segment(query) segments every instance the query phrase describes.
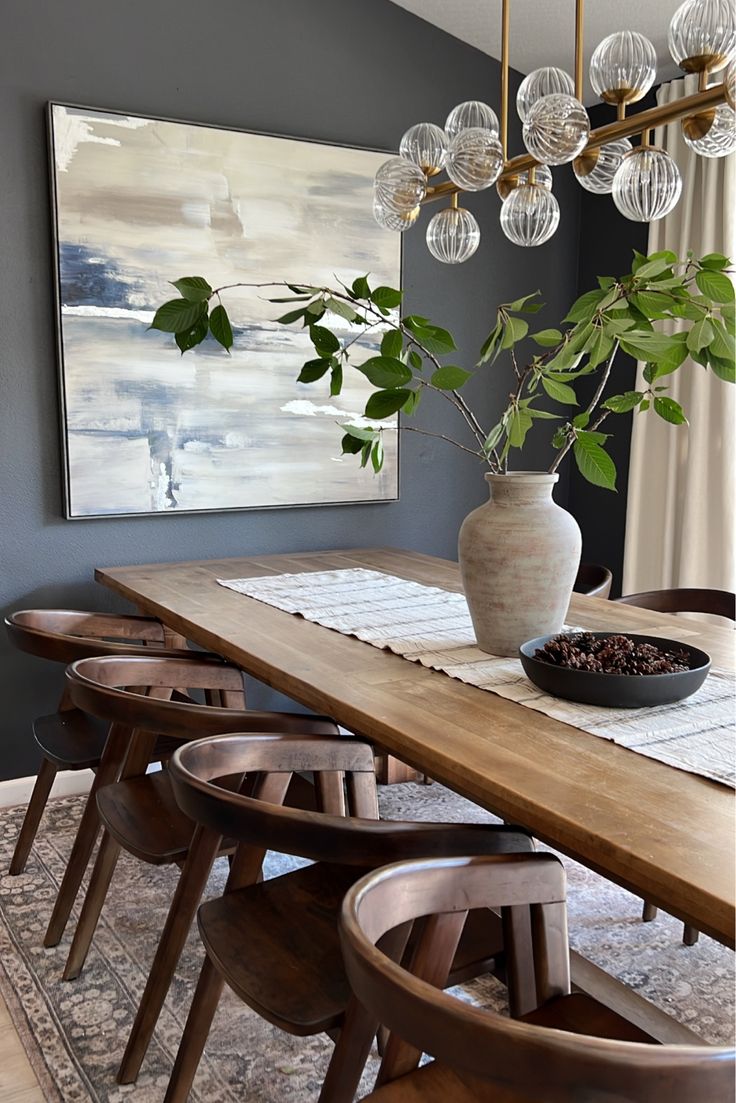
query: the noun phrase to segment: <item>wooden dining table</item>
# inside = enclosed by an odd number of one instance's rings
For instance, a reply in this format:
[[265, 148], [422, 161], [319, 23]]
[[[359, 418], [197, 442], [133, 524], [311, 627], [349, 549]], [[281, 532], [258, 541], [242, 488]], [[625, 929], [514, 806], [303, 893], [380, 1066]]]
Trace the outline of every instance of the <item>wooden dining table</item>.
[[[410, 551], [374, 548], [97, 569], [95, 578], [146, 613], [159, 617], [170, 630], [231, 660], [244, 671], [310, 709], [333, 716], [342, 725], [504, 819], [527, 827], [537, 838], [732, 948], [734, 944], [734, 862], [735, 794], [729, 787], [649, 758], [520, 705], [218, 585], [217, 580], [362, 567], [453, 591], [461, 590], [457, 563]], [[719, 668], [734, 669], [734, 632], [729, 629], [574, 594], [567, 620], [589, 629], [665, 633], [705, 649]]]

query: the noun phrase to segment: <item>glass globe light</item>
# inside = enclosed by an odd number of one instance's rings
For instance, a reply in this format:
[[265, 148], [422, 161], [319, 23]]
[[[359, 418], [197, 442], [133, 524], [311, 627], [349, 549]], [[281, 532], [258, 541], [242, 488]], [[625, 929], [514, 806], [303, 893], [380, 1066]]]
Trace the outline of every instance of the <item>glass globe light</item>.
[[497, 180], [503, 167], [503, 152], [499, 140], [487, 128], [473, 127], [460, 132], [450, 143], [446, 163], [447, 174], [453, 182], [466, 191], [479, 191], [489, 187]]
[[447, 136], [442, 128], [432, 123], [419, 123], [409, 128], [403, 136], [400, 143], [400, 153], [402, 157], [415, 163], [426, 175], [431, 176], [440, 172], [444, 166], [448, 142]]
[[682, 119], [682, 133], [686, 145], [698, 155], [710, 158], [716, 158], [726, 156], [736, 150], [736, 112], [728, 103], [719, 104], [713, 111], [708, 111], [700, 115]]
[[499, 133], [499, 122], [495, 112], [491, 107], [480, 101], [473, 100], [464, 102], [452, 109], [447, 118], [444, 130], [450, 142], [462, 131], [479, 127], [491, 131], [496, 138]]
[[578, 182], [587, 190], [596, 194], [611, 194], [614, 176], [623, 158], [632, 148], [631, 143], [626, 137], [607, 144], [598, 149], [583, 154], [573, 162], [573, 169]]
[[590, 64], [590, 78], [593, 89], [605, 102], [613, 104], [636, 102], [648, 92], [656, 78], [657, 56], [653, 45], [644, 35], [630, 31], [622, 31], [607, 36], [597, 47], [593, 53]]
[[398, 232], [404, 232], [415, 224], [419, 216], [421, 208], [417, 206], [410, 211], [399, 214], [390, 210], [383, 205], [378, 197], [374, 194], [373, 205], [373, 213], [375, 220], [382, 228]]
[[682, 187], [680, 172], [674, 160], [665, 151], [655, 147], [637, 147], [624, 157], [614, 176], [612, 194], [615, 205], [624, 216], [634, 221], [649, 222], [662, 218], [672, 210], [678, 201]]
[[544, 67], [533, 71], [526, 76], [519, 87], [516, 100], [518, 116], [522, 122], [526, 121], [530, 109], [538, 100], [550, 94], [561, 93], [572, 96], [575, 90], [573, 79], [567, 72], [559, 68], [551, 67]]
[[724, 77], [724, 87], [727, 101], [730, 106], [736, 110], [736, 56], [730, 63], [727, 68]]
[[480, 240], [480, 228], [474, 216], [464, 208], [450, 207], [435, 214], [427, 225], [426, 240], [430, 253], [439, 261], [449, 264], [461, 263], [469, 259], [477, 250]]
[[403, 214], [411, 211], [420, 204], [426, 193], [426, 177], [417, 165], [400, 157], [393, 157], [382, 164], [377, 171], [374, 184], [374, 194], [383, 207], [397, 214]]
[[531, 107], [523, 127], [523, 140], [528, 151], [538, 162], [549, 165], [559, 165], [572, 161], [583, 149], [587, 143], [590, 131], [590, 122], [584, 106], [573, 96], [561, 93], [546, 95]]
[[[499, 180], [496, 187], [497, 193], [502, 200], [506, 199], [513, 189], [522, 184], [529, 183], [529, 172], [525, 171], [516, 175]], [[548, 166], [539, 164], [535, 166], [535, 183], [542, 186], [548, 190], [551, 190], [553, 185], [553, 178], [551, 170]]]
[[506, 237], [516, 245], [525, 246], [537, 246], [549, 240], [555, 232], [559, 223], [560, 215], [559, 206], [553, 194], [542, 185], [526, 183], [516, 187], [503, 202], [500, 217], [501, 227]]
[[668, 34], [668, 45], [673, 59], [685, 72], [699, 72], [705, 69], [712, 73], [724, 67], [736, 48], [736, 11], [731, 0], [687, 0], [676, 11], [670, 23]]

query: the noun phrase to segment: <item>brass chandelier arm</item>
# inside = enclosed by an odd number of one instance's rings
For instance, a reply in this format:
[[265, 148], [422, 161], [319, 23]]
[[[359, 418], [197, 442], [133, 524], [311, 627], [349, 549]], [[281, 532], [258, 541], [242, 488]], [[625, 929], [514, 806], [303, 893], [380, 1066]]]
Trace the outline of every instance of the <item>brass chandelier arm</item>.
[[502, 0], [502, 34], [501, 79], [501, 108], [500, 135], [504, 164], [508, 157], [508, 121], [509, 99], [509, 47], [510, 25], [510, 0]]
[[[660, 105], [615, 121], [591, 131], [590, 138], [582, 154], [594, 150], [615, 140], [639, 134], [643, 131], [664, 125], [690, 115], [695, 115], [709, 110], [726, 101], [725, 84], [721, 83], [671, 103]], [[515, 176], [530, 169], [538, 163], [530, 154], [523, 154], [505, 162], [505, 168], [498, 179], [502, 180]], [[461, 191], [451, 180], [428, 187], [426, 196], [422, 201], [423, 205]]]
[[582, 102], [583, 96], [584, 19], [584, 0], [576, 0], [575, 45], [575, 97]]

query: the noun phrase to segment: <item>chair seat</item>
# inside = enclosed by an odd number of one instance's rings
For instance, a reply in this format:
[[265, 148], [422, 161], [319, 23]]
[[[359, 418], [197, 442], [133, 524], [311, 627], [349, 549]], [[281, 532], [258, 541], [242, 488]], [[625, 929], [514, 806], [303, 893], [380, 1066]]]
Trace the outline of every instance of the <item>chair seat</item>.
[[114, 839], [127, 851], [141, 860], [156, 865], [185, 860], [196, 825], [178, 808], [167, 771], [161, 771], [115, 783], [100, 789], [97, 795], [97, 803], [101, 820]]
[[522, 1020], [532, 1024], [565, 1031], [571, 1033], [623, 1041], [657, 1044], [656, 1039], [585, 993], [574, 993], [552, 999], [542, 1006], [523, 1016]]
[[333, 1029], [339, 1023], [351, 993], [343, 966], [336, 919], [346, 891], [365, 871], [359, 868], [317, 863], [203, 903], [197, 914], [201, 936], [212, 962], [237, 995], [264, 1018], [291, 1034], [309, 1035]]
[[482, 1082], [466, 1074], [461, 1074], [438, 1062], [434, 1061], [377, 1089], [362, 1099], [361, 1103], [532, 1103], [532, 1101], [493, 1085]]
[[108, 725], [92, 717], [78, 709], [70, 709], [45, 716], [40, 717], [33, 721], [34, 738], [46, 758], [64, 769], [78, 770], [96, 767], [99, 763], [108, 732]]

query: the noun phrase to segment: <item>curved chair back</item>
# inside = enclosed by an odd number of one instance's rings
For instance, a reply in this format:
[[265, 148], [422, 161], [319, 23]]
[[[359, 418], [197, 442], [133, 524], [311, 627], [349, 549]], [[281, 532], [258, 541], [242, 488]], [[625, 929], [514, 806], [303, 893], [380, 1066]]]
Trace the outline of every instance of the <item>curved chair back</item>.
[[613, 578], [611, 570], [603, 565], [582, 563], [579, 568], [573, 588], [574, 592], [605, 599], [609, 598]]
[[16, 611], [5, 618], [5, 625], [10, 639], [18, 649], [38, 657], [67, 664], [83, 658], [108, 654], [122, 654], [141, 651], [144, 647], [165, 648], [164, 626], [158, 619], [143, 616], [95, 613], [73, 610], [40, 609]]
[[621, 603], [666, 613], [688, 612], [715, 615], [736, 621], [736, 595], [731, 592], [714, 589], [680, 588], [644, 592], [623, 596], [615, 600]]
[[[240, 669], [215, 656], [189, 651], [187, 657], [156, 655], [113, 655], [81, 659], [69, 666], [66, 672], [67, 688], [73, 704], [84, 711], [105, 721], [184, 740], [241, 729], [249, 731], [296, 731], [303, 734], [336, 734], [336, 725], [330, 719], [289, 713], [265, 712], [242, 709], [243, 675]], [[209, 699], [217, 699], [222, 704], [200, 704], [193, 701], [163, 699], [162, 690], [174, 690], [180, 687], [190, 690], [203, 690]], [[148, 692], [145, 696], [135, 690], [142, 688]]]
[[[407, 971], [379, 950], [376, 944], [388, 930], [420, 916], [459, 913], [473, 908], [524, 905], [532, 907], [533, 952], [539, 1002], [569, 992], [568, 950], [564, 918], [564, 873], [558, 859], [549, 853], [405, 862], [385, 868], [363, 877], [346, 893], [341, 916], [341, 937], [347, 973], [357, 999], [376, 1019], [407, 1042], [453, 1068], [499, 1090], [500, 1096], [559, 1103], [581, 1100], [592, 1103], [691, 1103], [695, 1100], [731, 1100], [735, 1065], [734, 1050], [701, 1046], [662, 1046], [590, 1037], [513, 1020], [464, 1003]], [[432, 948], [425, 940], [424, 953], [431, 956]], [[433, 936], [427, 925], [427, 941]]]
[[[314, 860], [355, 866], [370, 867], [430, 852], [439, 854], [515, 852], [533, 850], [532, 840], [524, 829], [482, 824], [444, 824], [378, 821], [373, 753], [369, 745], [356, 739], [335, 738], [307, 739], [280, 734], [247, 735], [238, 733], [192, 742], [177, 749], [170, 763], [170, 775], [178, 804], [190, 818], [216, 830], [218, 834], [247, 843]], [[222, 789], [216, 779], [258, 772], [283, 775], [286, 783], [292, 771], [308, 770], [315, 775], [330, 773], [341, 783], [345, 775], [347, 793], [329, 805], [336, 815], [281, 806], [253, 796]]]

